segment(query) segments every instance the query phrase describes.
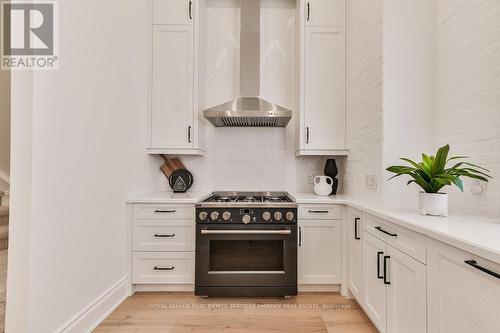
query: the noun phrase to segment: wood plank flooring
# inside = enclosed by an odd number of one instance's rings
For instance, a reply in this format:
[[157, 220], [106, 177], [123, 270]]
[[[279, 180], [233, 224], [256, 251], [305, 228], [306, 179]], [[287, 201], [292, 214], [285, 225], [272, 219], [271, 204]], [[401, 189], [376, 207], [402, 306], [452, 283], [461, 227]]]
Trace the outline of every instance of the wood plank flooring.
[[305, 293], [291, 299], [271, 298], [211, 298], [205, 299], [197, 297], [190, 293], [136, 293], [117, 308], [94, 332], [101, 333], [130, 333], [134, 332], [157, 333], [211, 332], [260, 333], [285, 332], [289, 333], [302, 332], [347, 333], [376, 333], [377, 331], [355, 301], [345, 299], [337, 293]]

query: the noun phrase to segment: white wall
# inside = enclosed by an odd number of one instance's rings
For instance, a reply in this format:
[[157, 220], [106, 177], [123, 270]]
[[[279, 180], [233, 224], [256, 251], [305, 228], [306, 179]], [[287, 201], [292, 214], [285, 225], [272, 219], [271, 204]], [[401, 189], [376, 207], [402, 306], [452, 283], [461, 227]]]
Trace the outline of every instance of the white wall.
[[[380, 198], [382, 191], [381, 187], [383, 163], [383, 38], [383, 0], [350, 0], [348, 4], [348, 104], [348, 125], [350, 153], [345, 166], [345, 189], [347, 193]], [[379, 183], [377, 190], [365, 189], [365, 175], [374, 175]]]
[[[63, 327], [71, 318], [94, 302], [102, 293], [126, 276], [125, 225], [125, 211], [124, 198], [127, 194], [154, 190], [159, 187], [159, 159], [146, 155], [146, 93], [149, 23], [149, 6], [147, 1], [117, 0], [72, 0], [60, 4], [60, 70], [51, 72], [34, 72], [33, 77], [32, 118], [29, 112], [23, 113], [19, 103], [30, 101], [28, 91], [13, 90], [13, 166], [17, 171], [12, 174], [12, 224], [17, 226], [11, 234], [9, 256], [9, 273], [7, 322], [10, 332], [50, 332]], [[32, 131], [28, 124], [32, 121]], [[32, 141], [32, 154], [29, 146]]]
[[10, 71], [0, 70], [0, 191], [4, 190], [8, 190], [9, 186], [5, 179], [10, 176], [10, 92], [11, 94], [10, 85]]
[[491, 170], [495, 179], [489, 183], [486, 194], [474, 197], [469, 190], [471, 182], [466, 182], [467, 188], [464, 194], [455, 189], [451, 190], [450, 202], [452, 210], [488, 215], [494, 217], [500, 217], [500, 68], [500, 2], [496, 0], [437, 0], [437, 140], [440, 145], [450, 143], [453, 154], [471, 156], [471, 162], [479, 164]]
[[[393, 165], [407, 165], [398, 158], [405, 157], [420, 161], [422, 151], [433, 155], [435, 143], [435, 27], [435, 0], [384, 0], [383, 36], [384, 70], [383, 102], [384, 124], [383, 164], [384, 168]], [[419, 188], [415, 185], [406, 188], [408, 177], [400, 177], [389, 182], [385, 181], [393, 175], [385, 171], [382, 183], [385, 200], [393, 204], [411, 204], [415, 206], [417, 202]]]
[[[181, 158], [196, 179], [192, 190], [267, 190], [290, 191], [312, 191], [313, 185], [307, 183], [308, 176], [322, 174], [326, 159], [321, 157], [295, 157], [295, 116], [286, 128], [215, 128], [209, 124], [207, 136], [205, 140], [207, 153], [204, 157], [185, 157]], [[293, 110], [295, 103], [295, 0], [266, 0], [262, 2], [261, 15], [261, 97]], [[240, 7], [239, 0], [209, 0], [207, 6], [207, 65], [206, 108], [229, 101], [238, 96], [239, 90], [239, 57]], [[338, 158], [339, 168], [343, 168], [343, 158]]]

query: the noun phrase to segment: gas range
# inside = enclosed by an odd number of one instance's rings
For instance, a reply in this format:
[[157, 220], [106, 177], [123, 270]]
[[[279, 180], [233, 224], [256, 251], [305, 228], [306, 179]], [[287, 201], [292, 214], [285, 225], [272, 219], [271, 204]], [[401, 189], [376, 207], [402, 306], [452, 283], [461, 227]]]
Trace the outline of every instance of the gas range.
[[214, 192], [211, 196], [196, 205], [197, 219], [197, 223], [208, 223], [212, 222], [221, 223], [241, 223], [245, 224], [256, 223], [296, 223], [297, 208], [298, 206], [294, 199], [286, 192]]
[[297, 294], [297, 248], [300, 235], [297, 220], [298, 205], [291, 196], [283, 192], [215, 192], [210, 197], [196, 205], [196, 251], [195, 294], [202, 296], [293, 296]]

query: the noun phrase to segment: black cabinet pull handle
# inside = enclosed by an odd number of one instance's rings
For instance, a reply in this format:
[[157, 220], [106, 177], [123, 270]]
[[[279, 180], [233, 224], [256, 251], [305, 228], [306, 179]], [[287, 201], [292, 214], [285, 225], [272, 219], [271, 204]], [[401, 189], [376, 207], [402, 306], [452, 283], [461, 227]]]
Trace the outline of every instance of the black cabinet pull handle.
[[387, 260], [390, 259], [390, 256], [384, 256], [384, 274], [383, 281], [384, 279], [384, 284], [389, 285], [391, 284], [390, 281], [387, 280]]
[[326, 214], [330, 211], [326, 210], [310, 210], [307, 212], [312, 213], [316, 213], [320, 214], [318, 213], [325, 214]]
[[308, 2], [307, 5], [307, 21], [311, 20], [310, 19], [310, 2]]
[[309, 144], [310, 139], [309, 141], [310, 135], [310, 131], [309, 127], [306, 127], [306, 144]]
[[177, 211], [175, 210], [155, 210], [155, 213], [174, 213]]
[[391, 233], [383, 229], [381, 228], [383, 227], [375, 227], [375, 229], [379, 230], [381, 232], [393, 237], [397, 237], [398, 235], [394, 233]]
[[170, 271], [175, 269], [175, 267], [174, 266], [164, 267], [155, 266], [154, 269], [154, 270], [163, 271]]
[[358, 232], [358, 223], [360, 220], [360, 218], [355, 218], [354, 225], [354, 236], [356, 240], [360, 240], [360, 238]]
[[298, 243], [299, 247], [300, 247], [302, 243], [302, 233], [300, 225], [299, 227], [299, 245]]
[[188, 141], [190, 144], [192, 140], [191, 139], [191, 128], [193, 127], [189, 126], [188, 127]]
[[189, 1], [188, 10], [189, 19], [190, 19], [194, 18], [192, 16], [192, 1]]
[[171, 234], [155, 234], [154, 237], [159, 238], [171, 238], [177, 236], [173, 233], [169, 233]]
[[377, 252], [377, 277], [378, 279], [382, 279], [385, 277], [381, 275], [380, 274], [380, 256], [383, 255], [383, 252]]
[[487, 274], [497, 278], [500, 279], [500, 274], [490, 270], [477, 264], [477, 261], [473, 260], [466, 260], [465, 263]]

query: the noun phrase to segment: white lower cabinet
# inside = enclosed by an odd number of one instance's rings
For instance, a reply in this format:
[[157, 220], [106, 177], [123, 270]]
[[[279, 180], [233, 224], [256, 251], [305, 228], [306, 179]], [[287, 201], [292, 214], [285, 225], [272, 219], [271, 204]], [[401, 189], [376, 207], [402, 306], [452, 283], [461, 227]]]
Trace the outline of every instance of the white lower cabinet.
[[500, 293], [500, 265], [458, 249], [433, 240], [428, 246], [428, 273], [427, 277], [428, 285], [428, 307], [429, 333], [468, 333], [472, 332], [491, 333], [500, 333], [500, 311], [499, 307]]
[[129, 210], [131, 224], [130, 229], [131, 242], [130, 246], [131, 252], [131, 282], [138, 287], [144, 287], [150, 285], [164, 285], [162, 290], [185, 291], [194, 289], [195, 273], [195, 223], [194, 219], [195, 209], [194, 205], [186, 205], [145, 203], [147, 204], [133, 204]]
[[389, 285], [387, 285], [387, 332], [394, 333], [423, 333], [427, 331], [426, 322], [426, 267], [421, 263], [389, 245], [386, 252], [388, 257], [386, 260], [388, 264], [387, 272]]
[[346, 236], [347, 244], [347, 286], [348, 288], [356, 299], [362, 299], [362, 278], [363, 274], [362, 267], [362, 243], [361, 236], [362, 230], [361, 212], [354, 209], [349, 209], [346, 226], [347, 238]]
[[192, 284], [194, 280], [195, 256], [195, 252], [133, 252], [133, 259], [132, 283], [139, 284]]
[[386, 244], [382, 241], [363, 230], [362, 234], [363, 250], [363, 293], [362, 304], [367, 315], [380, 332], [386, 332], [387, 312], [387, 299], [386, 286], [383, 280], [383, 257], [386, 251]]
[[301, 220], [299, 227], [299, 248], [298, 255], [299, 269], [298, 284], [341, 284], [341, 220]]
[[362, 236], [363, 260], [363, 290], [362, 305], [369, 318], [381, 333], [423, 333], [427, 332], [426, 317], [426, 268], [423, 264], [367, 232], [363, 231]]

